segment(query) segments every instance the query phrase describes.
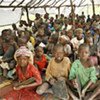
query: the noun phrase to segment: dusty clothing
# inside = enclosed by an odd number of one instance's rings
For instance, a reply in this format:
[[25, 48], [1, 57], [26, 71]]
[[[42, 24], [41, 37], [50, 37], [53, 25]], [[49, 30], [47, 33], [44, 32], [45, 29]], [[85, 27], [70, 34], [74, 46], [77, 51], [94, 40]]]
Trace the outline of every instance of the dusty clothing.
[[63, 77], [67, 78], [68, 77], [68, 73], [70, 69], [70, 62], [69, 58], [65, 57], [64, 58], [60, 63], [56, 63], [55, 60], [55, 58], [52, 58], [51, 61], [50, 60], [48, 67], [47, 65], [46, 76], [46, 80], [49, 81], [49, 79], [55, 77], [53, 78]]
[[80, 60], [75, 60], [75, 62], [73, 62], [72, 66], [70, 71], [69, 80], [72, 80], [76, 78], [76, 75], [78, 75], [80, 82], [83, 88], [89, 81], [93, 81], [91, 82], [95, 83], [97, 79], [96, 75], [96, 71], [95, 67], [92, 67], [86, 68], [81, 64]]

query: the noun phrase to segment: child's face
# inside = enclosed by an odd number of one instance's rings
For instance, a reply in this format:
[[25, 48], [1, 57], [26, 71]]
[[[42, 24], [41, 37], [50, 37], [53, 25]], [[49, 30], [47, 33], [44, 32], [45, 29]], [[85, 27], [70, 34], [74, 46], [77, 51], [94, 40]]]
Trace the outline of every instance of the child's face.
[[79, 55], [80, 59], [85, 61], [89, 58], [90, 52], [88, 47], [86, 48], [81, 48], [81, 50], [79, 50]]
[[68, 31], [67, 34], [68, 37], [72, 38], [73, 34], [72, 31]]
[[53, 42], [53, 39], [51, 37], [49, 37], [48, 42], [51, 42], [49, 43]]
[[37, 57], [41, 57], [43, 54], [43, 49], [42, 48], [38, 48], [37, 52], [36, 50], [36, 55]]
[[27, 66], [29, 62], [29, 57], [23, 56], [21, 56], [17, 58], [18, 65], [20, 65], [22, 67], [27, 67]]
[[64, 44], [66, 43], [66, 40], [62, 38], [60, 38], [59, 41], [59, 43]]
[[83, 35], [79, 30], [76, 34], [76, 36], [78, 39], [82, 39]]
[[93, 45], [93, 39], [91, 38], [87, 40], [87, 44], [91, 46]]
[[64, 53], [63, 48], [60, 48], [56, 50], [54, 54], [55, 60], [57, 62], [61, 62], [62, 61], [64, 57]]

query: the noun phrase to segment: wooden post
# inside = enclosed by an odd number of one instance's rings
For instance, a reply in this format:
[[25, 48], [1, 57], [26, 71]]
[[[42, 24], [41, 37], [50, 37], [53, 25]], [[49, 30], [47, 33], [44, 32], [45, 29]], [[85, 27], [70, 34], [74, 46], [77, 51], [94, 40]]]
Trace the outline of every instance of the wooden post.
[[45, 13], [47, 13], [46, 7], [44, 7]]
[[74, 6], [72, 0], [70, 0], [71, 8], [72, 20], [73, 25], [75, 25], [75, 19]]
[[30, 20], [29, 18], [29, 14], [28, 9], [29, 8], [25, 7], [27, 19], [28, 25]]
[[91, 0], [92, 3], [93, 15], [95, 15], [95, 9], [94, 0]]
[[58, 7], [58, 16], [60, 16], [60, 7]]

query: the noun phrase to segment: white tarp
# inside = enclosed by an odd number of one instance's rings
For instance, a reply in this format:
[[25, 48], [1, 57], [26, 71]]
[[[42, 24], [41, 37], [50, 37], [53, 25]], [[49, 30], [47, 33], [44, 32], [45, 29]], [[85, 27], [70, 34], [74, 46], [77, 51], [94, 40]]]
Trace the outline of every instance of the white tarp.
[[22, 11], [20, 10], [22, 9], [16, 8], [13, 12], [12, 9], [3, 9], [5, 8], [1, 9], [0, 7], [0, 26], [9, 25], [15, 23], [16, 23], [20, 20]]

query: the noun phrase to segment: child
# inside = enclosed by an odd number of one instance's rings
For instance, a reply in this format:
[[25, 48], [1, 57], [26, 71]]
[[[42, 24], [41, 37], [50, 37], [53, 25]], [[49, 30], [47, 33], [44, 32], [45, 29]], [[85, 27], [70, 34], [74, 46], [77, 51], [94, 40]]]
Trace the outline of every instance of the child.
[[89, 44], [90, 50], [90, 60], [92, 60], [93, 65], [96, 66], [97, 66], [98, 62], [97, 56], [96, 55], [96, 51], [97, 45], [93, 43], [93, 37], [91, 36], [89, 36], [85, 38], [85, 42], [88, 46]]
[[82, 28], [77, 28], [75, 31], [75, 35], [76, 35], [71, 41], [73, 47], [74, 55], [74, 60], [77, 58], [77, 54], [79, 46], [84, 43], [83, 30]]
[[42, 47], [38, 46], [37, 46], [35, 50], [34, 64], [37, 66], [41, 74], [42, 74], [45, 69], [47, 65], [47, 62], [46, 55], [44, 55], [44, 52]]
[[64, 47], [65, 55], [69, 57], [72, 53], [71, 47], [70, 44], [70, 40], [68, 36], [63, 35], [59, 37], [59, 43], [61, 43]]
[[84, 43], [83, 30], [84, 29], [79, 28], [75, 30], [76, 35], [75, 33], [76, 36], [71, 40], [72, 45], [73, 43], [73, 47], [76, 51], [78, 49], [80, 44]]
[[[19, 81], [19, 82], [15, 87], [14, 85], [14, 90], [9, 93], [6, 97], [7, 100], [11, 99], [14, 100], [33, 100], [33, 98], [36, 100], [38, 100], [38, 97], [35, 96], [32, 90], [33, 88], [41, 84], [42, 82], [42, 80], [39, 72], [35, 67], [35, 66], [30, 63], [30, 55], [31, 57], [30, 52], [27, 48], [19, 48], [15, 53], [15, 57], [17, 61], [16, 71]], [[30, 80], [30, 81], [27, 80], [31, 79]], [[29, 78], [34, 78], [32, 79]]]
[[97, 47], [96, 54], [98, 58], [98, 64], [100, 67], [100, 45]]
[[98, 46], [96, 51], [96, 55], [98, 60], [97, 68], [96, 66], [97, 71], [97, 75], [100, 80], [100, 46]]
[[11, 77], [9, 77], [8, 72], [10, 72], [14, 67], [16, 63], [13, 57], [16, 49], [15, 44], [17, 44], [15, 40], [14, 41], [14, 37], [12, 33], [11, 34], [11, 30], [7, 29], [5, 30], [3, 30], [1, 36], [2, 41], [1, 42], [1, 51], [3, 51], [1, 56], [0, 54], [0, 69], [2, 69], [2, 73], [1, 73], [3, 77], [9, 78], [13, 78]]
[[[48, 82], [43, 83], [42, 86], [38, 87], [37, 92], [38, 94], [42, 94], [46, 92], [48, 91], [46, 90], [51, 90], [52, 93], [52, 91], [51, 87], [53, 87], [57, 81], [58, 83], [60, 79], [61, 80], [63, 81], [63, 82], [67, 80], [68, 75], [70, 68], [70, 61], [68, 57], [64, 57], [64, 48], [61, 44], [57, 44], [54, 48], [53, 52], [54, 50], [54, 56], [49, 63], [48, 67], [47, 65], [46, 76], [46, 81]], [[55, 90], [58, 92], [60, 91]]]
[[52, 56], [52, 52], [53, 52], [54, 45], [56, 45], [58, 41], [58, 35], [56, 34], [52, 34], [49, 38], [46, 49], [47, 49], [47, 55]]
[[85, 95], [86, 90], [90, 87], [91, 89], [92, 84], [96, 83], [97, 78], [96, 75], [96, 70], [94, 66], [93, 67], [90, 61], [89, 62], [89, 57], [90, 53], [89, 46], [86, 44], [81, 44], [79, 47], [78, 51], [79, 59], [74, 61], [71, 68], [69, 77], [69, 81], [70, 79], [71, 81], [75, 88], [76, 87], [78, 90], [79, 87], [77, 87], [79, 85], [76, 83], [80, 83], [80, 88], [83, 90], [79, 92], [81, 92], [80, 95], [84, 97]]

